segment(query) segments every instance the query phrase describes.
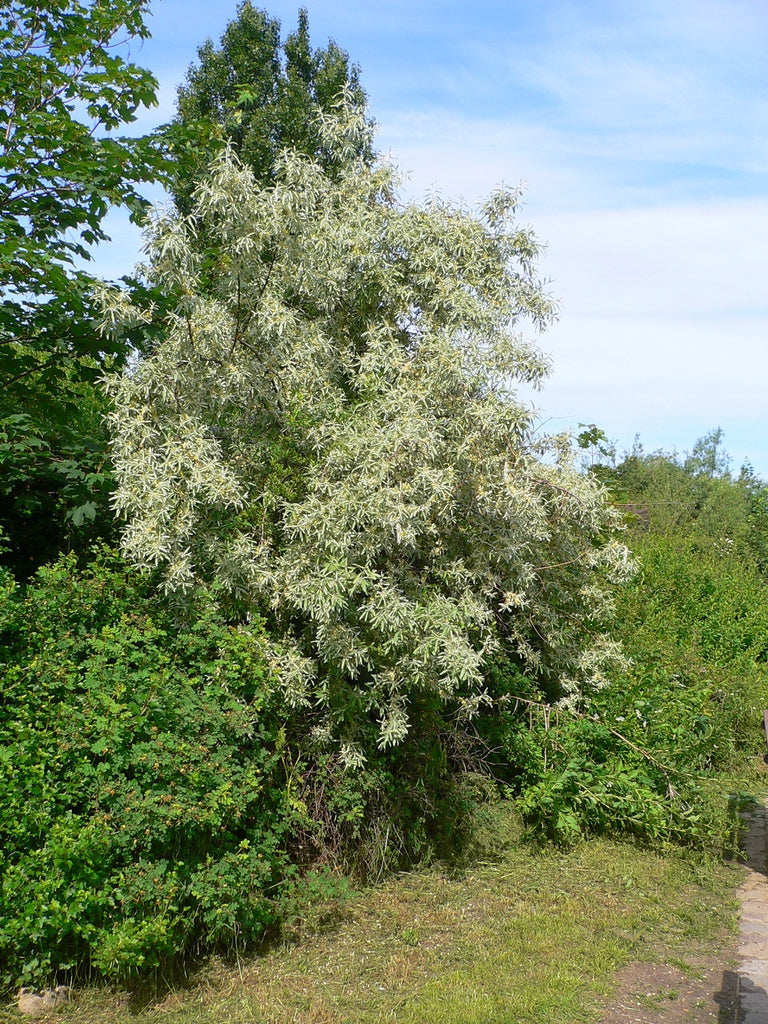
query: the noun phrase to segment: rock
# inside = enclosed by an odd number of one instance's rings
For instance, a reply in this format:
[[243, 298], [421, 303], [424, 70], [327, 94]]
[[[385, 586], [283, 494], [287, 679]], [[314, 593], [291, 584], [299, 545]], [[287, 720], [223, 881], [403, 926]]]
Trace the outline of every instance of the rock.
[[69, 989], [61, 984], [54, 989], [46, 989], [39, 993], [35, 992], [28, 988], [24, 987], [20, 990], [18, 1000], [18, 1008], [21, 1013], [30, 1017], [40, 1017], [56, 1010], [69, 999]]
[[47, 1009], [56, 1009], [69, 1000], [69, 987], [62, 985], [58, 985], [55, 989], [45, 990], [42, 995], [43, 1003]]
[[41, 1016], [45, 1011], [41, 994], [34, 993], [29, 989], [24, 987], [19, 991], [18, 1006], [20, 1012], [25, 1015], [34, 1017]]

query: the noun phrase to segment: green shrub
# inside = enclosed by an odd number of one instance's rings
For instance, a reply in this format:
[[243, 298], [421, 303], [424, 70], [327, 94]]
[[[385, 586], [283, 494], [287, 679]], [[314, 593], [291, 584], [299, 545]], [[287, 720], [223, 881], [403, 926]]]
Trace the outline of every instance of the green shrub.
[[722, 845], [726, 842], [723, 817], [701, 799], [702, 791], [698, 778], [665, 762], [662, 752], [635, 744], [618, 731], [592, 716], [576, 717], [565, 711], [550, 714], [545, 722], [541, 715], [530, 735], [536, 744], [537, 756], [528, 763], [527, 777], [517, 802], [531, 835], [565, 844], [589, 834], [622, 834], [652, 844], [667, 843]]
[[0, 714], [0, 955], [3, 985], [38, 981], [57, 972], [93, 967], [109, 978], [149, 967], [190, 948], [227, 948], [259, 938], [278, 916], [280, 894], [290, 875], [285, 838], [293, 820], [276, 740], [282, 708], [262, 655], [260, 625], [230, 628], [209, 596], [201, 593], [182, 621], [154, 596], [148, 580], [105, 553], [80, 575], [69, 558], [39, 572], [25, 594], [6, 581], [0, 613], [0, 642], [6, 667]]
[[669, 536], [651, 534], [636, 539], [635, 548], [641, 559], [641, 573], [626, 589], [622, 600], [618, 625], [637, 662], [655, 664], [660, 661], [683, 669], [694, 660], [712, 666], [764, 664], [768, 661], [768, 606], [765, 582], [756, 565], [733, 550], [727, 538], [717, 539], [699, 535]]
[[345, 873], [371, 877], [456, 849], [472, 803], [454, 770], [461, 757], [442, 702], [433, 694], [412, 703], [414, 730], [400, 747], [380, 750], [377, 716], [352, 708], [343, 694], [329, 696], [344, 743], [330, 736], [326, 709], [288, 707], [265, 662], [264, 626], [254, 618], [240, 626], [227, 622], [219, 595], [198, 589], [187, 604], [171, 608], [149, 579], [104, 550], [81, 572], [70, 557], [40, 570], [25, 589], [6, 577], [0, 591], [0, 658], [5, 665], [0, 724], [0, 986], [9, 987], [92, 971], [111, 979], [151, 969], [190, 952], [242, 950], [288, 920], [307, 917], [307, 901], [343, 892]]

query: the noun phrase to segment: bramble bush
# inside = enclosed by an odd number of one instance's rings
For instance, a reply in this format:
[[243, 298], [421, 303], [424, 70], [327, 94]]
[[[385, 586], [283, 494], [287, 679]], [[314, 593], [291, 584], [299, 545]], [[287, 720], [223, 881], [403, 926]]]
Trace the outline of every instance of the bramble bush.
[[246, 631], [230, 629], [208, 594], [200, 592], [183, 625], [153, 596], [147, 580], [104, 553], [81, 575], [69, 557], [41, 570], [24, 594], [9, 578], [4, 583], [0, 616], [0, 655], [7, 666], [0, 713], [0, 955], [3, 985], [26, 983], [88, 966], [108, 977], [150, 967], [195, 944], [224, 947], [261, 933], [275, 921], [281, 888], [289, 875], [284, 838], [293, 818], [281, 785], [277, 699], [262, 653], [258, 623]]
[[40, 571], [25, 594], [9, 578], [3, 583], [0, 640], [6, 671], [0, 718], [0, 843], [4, 853], [0, 874], [0, 959], [3, 985], [37, 981], [55, 973], [91, 967], [108, 977], [150, 967], [193, 945], [228, 947], [262, 933], [276, 919], [281, 887], [290, 876], [284, 838], [293, 818], [281, 781], [277, 703], [271, 678], [262, 656], [259, 624], [246, 631], [229, 628], [209, 595], [200, 592], [183, 625], [153, 596], [147, 580], [104, 553], [81, 575], [68, 557]]

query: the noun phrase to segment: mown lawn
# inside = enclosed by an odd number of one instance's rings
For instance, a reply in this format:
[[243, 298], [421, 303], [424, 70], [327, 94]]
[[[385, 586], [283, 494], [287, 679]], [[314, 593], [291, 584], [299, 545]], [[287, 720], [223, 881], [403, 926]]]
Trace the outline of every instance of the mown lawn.
[[[612, 840], [590, 840], [567, 852], [532, 847], [519, 839], [515, 819], [497, 808], [492, 823], [493, 847], [464, 869], [437, 866], [400, 876], [313, 911], [310, 919], [297, 921], [289, 937], [258, 955], [230, 964], [209, 960], [183, 981], [160, 978], [131, 992], [93, 988], [80, 991], [61, 1016], [74, 1024], [113, 1024], [165, 1020], [179, 1024], [384, 1024], [510, 1024], [574, 1024], [599, 1020], [601, 1006], [610, 998], [618, 971], [630, 962], [672, 963], [694, 976], [704, 962], [730, 964], [736, 927], [735, 891], [742, 868], [693, 852], [653, 852]], [[19, 1019], [16, 1010], [0, 1010], [0, 1021]]]

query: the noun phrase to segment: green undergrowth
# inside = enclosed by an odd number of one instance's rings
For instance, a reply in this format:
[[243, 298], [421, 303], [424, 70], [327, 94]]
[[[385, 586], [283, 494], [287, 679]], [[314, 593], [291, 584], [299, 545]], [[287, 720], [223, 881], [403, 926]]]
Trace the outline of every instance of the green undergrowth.
[[533, 833], [565, 845], [589, 834], [622, 834], [647, 843], [672, 842], [734, 853], [736, 841], [728, 794], [741, 787], [739, 778], [745, 758], [764, 748], [763, 711], [768, 705], [768, 607], [765, 578], [755, 561], [719, 539], [692, 530], [671, 534], [635, 531], [631, 542], [640, 564], [636, 577], [617, 594], [616, 634], [629, 660], [609, 686], [573, 709], [542, 705], [506, 673], [511, 713], [499, 721], [499, 731], [491, 736], [511, 770], [510, 782]]
[[[425, 871], [404, 873], [341, 900], [328, 902], [260, 956], [232, 961], [206, 960], [182, 982], [156, 973], [152, 983], [131, 991], [83, 988], [66, 1010], [65, 1019], [80, 1024], [116, 1024], [162, 1018], [180, 1024], [211, 1024], [225, 1020], [237, 1024], [380, 1024], [384, 1022], [446, 1024], [573, 1024], [598, 1020], [619, 969], [632, 961], [678, 964], [693, 977], [704, 960], [721, 957], [724, 971], [729, 965], [735, 926], [734, 887], [740, 875], [739, 865], [676, 849], [655, 852], [605, 837], [579, 843], [568, 851], [529, 845], [521, 839], [521, 824], [508, 805], [488, 806], [474, 855], [461, 870], [436, 865]], [[15, 1019], [10, 1009], [0, 1020]]]
[[118, 556], [104, 548], [81, 571], [70, 556], [41, 569], [24, 588], [8, 577], [0, 581], [0, 662], [3, 666], [0, 724], [0, 991], [94, 977], [118, 983], [208, 953], [236, 955], [257, 947], [314, 902], [344, 890], [347, 876], [375, 878], [460, 848], [473, 793], [450, 770], [439, 736], [439, 710], [425, 701], [420, 729], [394, 750], [376, 750], [377, 722], [369, 720], [369, 755], [364, 764], [345, 763], [345, 750], [330, 740], [315, 707], [290, 708], [270, 666], [263, 623], [254, 616], [245, 622], [229, 617], [215, 592], [201, 588], [181, 607], [159, 597], [152, 578], [126, 566]]

